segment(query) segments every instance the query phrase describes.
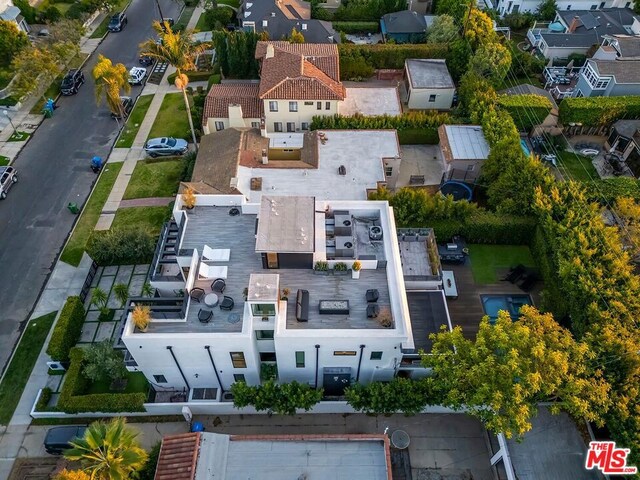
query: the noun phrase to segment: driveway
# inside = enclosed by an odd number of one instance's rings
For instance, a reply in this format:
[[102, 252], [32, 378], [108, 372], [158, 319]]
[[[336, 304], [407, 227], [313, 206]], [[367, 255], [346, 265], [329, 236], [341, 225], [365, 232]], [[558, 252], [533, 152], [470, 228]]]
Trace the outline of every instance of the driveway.
[[[122, 32], [109, 34], [83, 68], [87, 80], [76, 96], [61, 97], [53, 118], [45, 120], [13, 164], [19, 171], [20, 181], [4, 201], [0, 202], [0, 316], [0, 366], [4, 368], [24, 323], [28, 318], [76, 218], [65, 208], [69, 202], [84, 203], [96, 178], [89, 168], [90, 157], [97, 155], [106, 158], [117, 135], [118, 128], [105, 105], [96, 106], [91, 71], [99, 54], [130, 67], [137, 64], [138, 44], [152, 36], [151, 22], [157, 15], [149, 3], [143, 0], [134, 0], [126, 13], [130, 22]], [[180, 8], [179, 4], [170, 0], [161, 0], [163, 15], [177, 18]], [[133, 87], [132, 96], [138, 96], [143, 87]]]

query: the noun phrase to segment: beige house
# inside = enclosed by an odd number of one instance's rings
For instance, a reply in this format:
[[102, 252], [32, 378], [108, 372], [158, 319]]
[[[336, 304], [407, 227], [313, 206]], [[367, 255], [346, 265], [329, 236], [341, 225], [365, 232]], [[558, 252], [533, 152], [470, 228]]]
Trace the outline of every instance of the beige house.
[[426, 110], [450, 110], [452, 105], [455, 91], [455, 85], [448, 70], [444, 59], [407, 59], [405, 62], [405, 86], [407, 94], [407, 105], [409, 109]]
[[457, 180], [473, 182], [479, 177], [482, 164], [488, 157], [490, 149], [482, 131], [482, 127], [478, 125], [441, 125], [438, 129], [441, 150], [445, 163], [446, 168], [445, 179], [450, 180]]

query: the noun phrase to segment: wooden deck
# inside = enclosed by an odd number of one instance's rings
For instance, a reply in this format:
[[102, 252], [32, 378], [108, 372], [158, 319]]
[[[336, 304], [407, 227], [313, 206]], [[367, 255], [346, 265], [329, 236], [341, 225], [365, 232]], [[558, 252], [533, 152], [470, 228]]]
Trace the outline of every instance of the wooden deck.
[[[460, 325], [466, 338], [473, 339], [477, 333], [480, 322], [485, 314], [482, 305], [480, 294], [523, 294], [528, 293], [532, 297], [534, 305], [539, 305], [542, 282], [537, 283], [530, 292], [524, 292], [515, 285], [503, 280], [492, 284], [476, 284], [473, 278], [469, 258], [464, 265], [443, 265], [443, 270], [450, 270], [454, 272], [459, 297], [455, 300], [447, 299], [447, 305], [449, 310], [452, 326]], [[503, 277], [507, 272], [506, 268], [504, 271], [498, 271], [498, 278]]]

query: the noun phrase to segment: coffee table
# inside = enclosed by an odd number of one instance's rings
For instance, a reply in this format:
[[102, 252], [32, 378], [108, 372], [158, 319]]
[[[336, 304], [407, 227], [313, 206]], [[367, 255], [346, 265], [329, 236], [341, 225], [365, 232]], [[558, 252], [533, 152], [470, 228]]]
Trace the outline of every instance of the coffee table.
[[219, 298], [217, 294], [212, 292], [212, 293], [207, 294], [204, 298], [204, 304], [210, 307], [213, 307], [217, 305], [219, 301]]

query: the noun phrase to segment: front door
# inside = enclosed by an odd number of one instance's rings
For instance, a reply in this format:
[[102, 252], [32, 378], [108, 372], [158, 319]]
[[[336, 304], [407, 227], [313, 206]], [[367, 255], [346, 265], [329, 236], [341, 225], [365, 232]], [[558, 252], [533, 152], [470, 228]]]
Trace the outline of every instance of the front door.
[[323, 384], [324, 394], [327, 396], [340, 396], [344, 394], [345, 388], [349, 386], [351, 382], [351, 368], [323, 368]]
[[267, 258], [267, 268], [270, 269], [277, 269], [279, 268], [278, 261], [278, 254], [276, 253], [268, 253], [266, 254]]

